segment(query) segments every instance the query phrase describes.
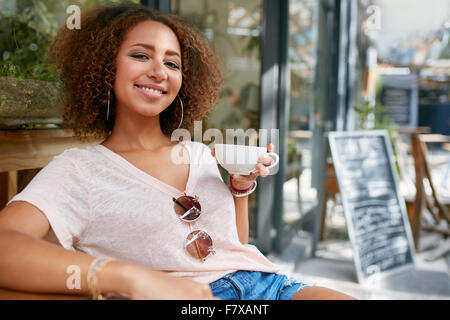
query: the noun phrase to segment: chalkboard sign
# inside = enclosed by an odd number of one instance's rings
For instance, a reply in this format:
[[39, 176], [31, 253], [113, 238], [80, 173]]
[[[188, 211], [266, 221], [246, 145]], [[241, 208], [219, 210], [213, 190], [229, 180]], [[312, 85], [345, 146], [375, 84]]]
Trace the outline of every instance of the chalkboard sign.
[[411, 121], [411, 89], [404, 89], [388, 87], [384, 87], [381, 91], [381, 103], [387, 107], [384, 115], [393, 121], [398, 125], [405, 126], [409, 126]]
[[378, 98], [382, 104], [387, 107], [383, 115], [395, 122], [399, 126], [410, 126], [414, 127], [418, 125], [418, 77], [414, 74], [407, 75], [382, 75], [382, 87]]
[[392, 149], [387, 132], [382, 130], [375, 131], [331, 132], [328, 136], [332, 157], [344, 210], [349, 237], [353, 247], [353, 254], [359, 283], [364, 283], [368, 280], [387, 275], [394, 271], [399, 271], [414, 266], [414, 249], [412, 235], [404, 201], [400, 195], [394, 163]]

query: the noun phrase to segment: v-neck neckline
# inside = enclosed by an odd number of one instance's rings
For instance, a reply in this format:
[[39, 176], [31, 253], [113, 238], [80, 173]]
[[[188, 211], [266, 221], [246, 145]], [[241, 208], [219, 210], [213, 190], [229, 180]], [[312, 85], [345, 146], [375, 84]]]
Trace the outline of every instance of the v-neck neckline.
[[191, 186], [193, 182], [192, 179], [193, 178], [192, 153], [191, 145], [183, 141], [183, 142], [178, 143], [184, 146], [188, 153], [189, 157], [189, 170], [188, 179], [186, 183], [185, 189], [186, 190], [182, 191], [175, 187], [167, 183], [156, 178], [150, 174], [140, 169], [134, 165], [129, 161], [119, 154], [113, 151], [105, 146], [101, 144], [94, 146], [95, 148], [110, 159], [124, 168], [129, 172], [135, 176], [139, 178], [148, 184], [163, 192], [171, 195], [177, 197], [184, 194], [190, 194]]

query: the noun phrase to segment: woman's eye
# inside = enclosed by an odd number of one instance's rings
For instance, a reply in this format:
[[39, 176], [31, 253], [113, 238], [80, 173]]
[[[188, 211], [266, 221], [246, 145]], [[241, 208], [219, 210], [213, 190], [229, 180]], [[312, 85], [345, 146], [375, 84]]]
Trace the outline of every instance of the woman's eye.
[[166, 62], [166, 64], [169, 68], [176, 69], [180, 69], [179, 65], [177, 63], [173, 62], [172, 62], [168, 61], [170, 62]]
[[147, 60], [148, 58], [148, 56], [144, 54], [132, 54], [131, 56], [134, 58], [142, 60]]

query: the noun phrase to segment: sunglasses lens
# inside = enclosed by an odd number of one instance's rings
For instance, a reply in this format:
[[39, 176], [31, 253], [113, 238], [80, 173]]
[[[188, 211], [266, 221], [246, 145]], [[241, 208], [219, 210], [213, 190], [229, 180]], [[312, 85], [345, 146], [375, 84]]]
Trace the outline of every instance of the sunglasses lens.
[[211, 238], [206, 232], [199, 230], [195, 230], [189, 234], [186, 240], [186, 249], [190, 255], [194, 257], [202, 260], [206, 258], [210, 253], [214, 253], [213, 247], [213, 243]]
[[201, 207], [199, 202], [194, 198], [190, 196], [182, 196], [174, 201], [174, 209], [176, 213], [183, 221], [190, 222], [195, 221], [200, 216], [201, 212]]

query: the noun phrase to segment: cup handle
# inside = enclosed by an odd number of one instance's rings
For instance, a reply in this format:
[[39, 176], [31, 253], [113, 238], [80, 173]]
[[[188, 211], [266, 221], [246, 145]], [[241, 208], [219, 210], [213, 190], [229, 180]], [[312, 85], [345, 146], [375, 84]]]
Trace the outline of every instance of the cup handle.
[[274, 166], [278, 164], [279, 160], [279, 155], [275, 153], [271, 152], [266, 154], [270, 156], [274, 159], [274, 160], [272, 164], [266, 168], [270, 169], [274, 167]]
[[[278, 164], [279, 160], [279, 155], [275, 153], [269, 152], [271, 153], [267, 153], [267, 155], [271, 156], [274, 160], [272, 164], [271, 165], [266, 167], [267, 169], [271, 169], [272, 168], [277, 164]], [[256, 167], [255, 169], [251, 170], [249, 173], [249, 174], [253, 173], [257, 171]]]

